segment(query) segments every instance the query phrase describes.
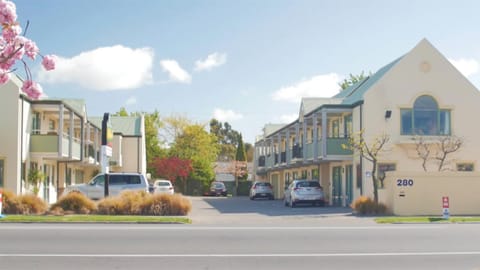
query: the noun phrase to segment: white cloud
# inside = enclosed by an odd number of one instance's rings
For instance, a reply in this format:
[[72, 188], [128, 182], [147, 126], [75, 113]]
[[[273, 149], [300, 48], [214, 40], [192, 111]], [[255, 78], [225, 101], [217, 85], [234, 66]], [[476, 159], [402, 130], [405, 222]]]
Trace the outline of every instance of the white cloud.
[[55, 70], [46, 72], [42, 68], [39, 72], [39, 81], [49, 83], [75, 83], [89, 89], [98, 90], [116, 90], [137, 88], [152, 82], [152, 69], [154, 53], [151, 48], [144, 48], [134, 49], [118, 45], [108, 47], [102, 47], [89, 51], [83, 52], [71, 58], [58, 57]]
[[137, 103], [137, 101], [136, 97], [132, 96], [133, 97], [129, 97], [125, 103], [127, 105], [133, 105]]
[[195, 63], [195, 70], [197, 71], [210, 70], [214, 68], [222, 65], [226, 63], [227, 57], [228, 56], [224, 53], [219, 53], [215, 52], [207, 56], [208, 57], [204, 60], [197, 60]]
[[280, 117], [280, 121], [281, 123], [285, 123], [287, 124], [292, 122], [298, 119], [298, 113], [294, 113], [294, 114], [285, 115], [281, 115]]
[[340, 88], [338, 84], [342, 77], [335, 73], [331, 73], [329, 74], [315, 76], [309, 79], [303, 80], [292, 85], [284, 87], [276, 91], [273, 95], [273, 99], [276, 100], [294, 102], [300, 102], [302, 97], [331, 97], [339, 92]]
[[226, 122], [234, 120], [242, 119], [243, 117], [243, 115], [232, 110], [226, 110], [218, 108], [217, 108], [214, 110], [213, 117], [214, 118], [221, 122]]
[[174, 81], [182, 83], [189, 83], [191, 82], [191, 78], [190, 74], [183, 69], [182, 68], [178, 63], [177, 61], [173, 60], [163, 60], [159, 62], [164, 71], [168, 73], [171, 80]]
[[479, 63], [477, 60], [473, 59], [466, 59], [462, 58], [460, 59], [449, 59], [450, 62], [466, 77], [468, 77], [478, 72], [479, 70]]

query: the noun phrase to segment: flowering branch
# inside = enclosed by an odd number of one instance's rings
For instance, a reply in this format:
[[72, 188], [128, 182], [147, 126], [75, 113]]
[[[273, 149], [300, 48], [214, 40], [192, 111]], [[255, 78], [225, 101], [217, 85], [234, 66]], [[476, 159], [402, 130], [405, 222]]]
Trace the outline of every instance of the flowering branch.
[[[13, 67], [17, 61], [22, 62], [25, 69], [26, 79], [23, 83], [22, 90], [27, 96], [33, 99], [38, 99], [43, 93], [41, 86], [32, 80], [32, 76], [27, 63], [24, 58], [25, 56], [33, 61], [35, 60], [38, 54], [42, 59], [42, 66], [47, 70], [53, 70], [55, 67], [56, 56], [52, 55], [41, 55], [35, 42], [21, 35], [22, 29], [17, 21], [16, 6], [12, 1], [6, 0], [0, 0], [0, 23], [2, 31], [0, 38], [0, 86], [8, 82], [10, 78], [10, 74], [14, 71]], [[29, 23], [27, 22], [25, 33], [28, 28]]]

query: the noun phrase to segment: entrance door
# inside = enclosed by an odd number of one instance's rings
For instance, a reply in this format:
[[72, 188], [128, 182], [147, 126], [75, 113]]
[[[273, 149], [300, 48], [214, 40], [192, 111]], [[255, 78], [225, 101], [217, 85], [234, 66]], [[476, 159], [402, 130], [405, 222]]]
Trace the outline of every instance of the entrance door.
[[346, 168], [346, 202], [347, 206], [351, 204], [353, 199], [353, 165], [347, 165]]
[[333, 206], [342, 206], [342, 198], [343, 200], [342, 191], [342, 185], [341, 170], [341, 166], [335, 166], [337, 167], [333, 167], [332, 178], [333, 182], [332, 195], [332, 202]]

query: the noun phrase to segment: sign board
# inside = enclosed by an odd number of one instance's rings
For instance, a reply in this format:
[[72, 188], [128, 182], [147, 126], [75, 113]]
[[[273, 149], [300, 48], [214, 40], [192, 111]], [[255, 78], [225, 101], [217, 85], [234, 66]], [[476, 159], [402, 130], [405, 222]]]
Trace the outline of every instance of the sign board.
[[105, 152], [108, 157], [112, 157], [113, 137], [113, 131], [111, 123], [109, 116], [109, 113], [105, 113], [103, 118], [102, 125], [102, 146], [106, 146], [106, 150]]
[[442, 203], [443, 215], [442, 215], [444, 219], [448, 219], [450, 214], [449, 211], [449, 198], [448, 196], [444, 196], [443, 198], [442, 196]]

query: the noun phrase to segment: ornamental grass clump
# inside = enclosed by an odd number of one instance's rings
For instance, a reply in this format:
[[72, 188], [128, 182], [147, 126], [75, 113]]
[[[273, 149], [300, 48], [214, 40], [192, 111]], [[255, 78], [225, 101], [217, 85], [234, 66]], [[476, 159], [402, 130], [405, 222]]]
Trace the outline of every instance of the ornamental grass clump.
[[44, 200], [33, 194], [24, 194], [26, 195], [22, 195], [18, 196], [22, 206], [23, 206], [23, 213], [21, 214], [28, 215], [34, 214], [37, 215], [43, 214], [48, 210], [48, 206], [47, 204]]
[[98, 209], [95, 203], [80, 192], [71, 192], [65, 195], [64, 195], [55, 203], [50, 207], [51, 211], [58, 213], [59, 209], [62, 209], [64, 213], [79, 214], [88, 214], [93, 213]]
[[17, 196], [12, 191], [2, 190], [2, 196], [3, 200], [2, 211], [3, 214], [16, 214], [20, 215], [37, 214], [43, 214], [47, 211], [48, 207], [46, 203], [40, 198], [33, 194], [28, 194]]
[[191, 201], [179, 194], [170, 195], [168, 194], [153, 194], [145, 203], [144, 208], [147, 212], [148, 215], [163, 216], [170, 216], [187, 215], [191, 210]]
[[361, 196], [351, 204], [351, 208], [355, 211], [354, 212], [360, 215], [379, 215], [386, 214], [387, 210], [387, 207], [382, 203], [377, 203], [373, 200], [370, 198], [365, 196]]

